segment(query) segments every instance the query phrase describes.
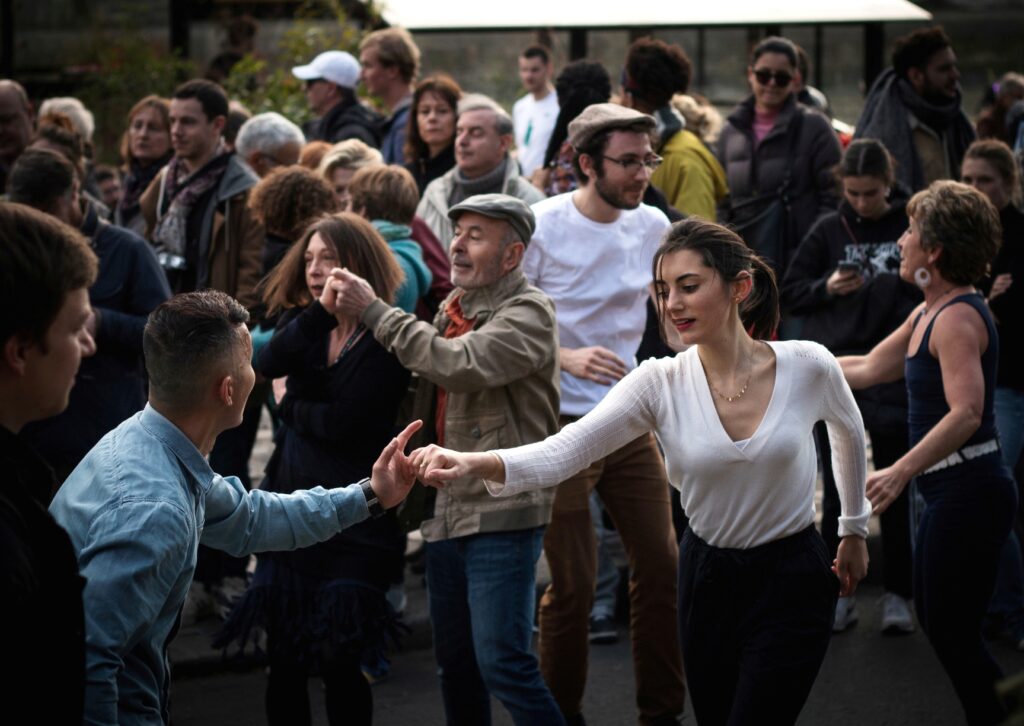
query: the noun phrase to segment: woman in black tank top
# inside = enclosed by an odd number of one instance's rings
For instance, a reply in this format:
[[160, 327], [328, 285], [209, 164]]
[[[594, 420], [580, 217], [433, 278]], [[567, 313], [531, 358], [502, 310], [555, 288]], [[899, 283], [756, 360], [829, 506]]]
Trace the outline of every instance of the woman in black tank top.
[[985, 300], [973, 287], [983, 276], [998, 250], [1001, 237], [998, 213], [986, 196], [965, 185], [944, 180], [913, 196], [907, 208], [911, 226], [900, 240], [900, 276], [920, 286], [926, 298], [905, 323], [866, 355], [839, 358], [852, 389], [907, 378], [910, 450], [892, 465], [868, 476], [867, 493], [875, 511], [884, 511], [912, 479], [926, 504], [918, 526], [915, 556], [914, 590], [918, 619], [954, 685], [970, 724], [998, 724], [1006, 716], [993, 688], [1003, 673], [987, 651], [981, 635], [981, 625], [994, 585], [999, 554], [1007, 538], [1016, 508], [1016, 489], [1001, 456], [993, 411], [999, 339]]

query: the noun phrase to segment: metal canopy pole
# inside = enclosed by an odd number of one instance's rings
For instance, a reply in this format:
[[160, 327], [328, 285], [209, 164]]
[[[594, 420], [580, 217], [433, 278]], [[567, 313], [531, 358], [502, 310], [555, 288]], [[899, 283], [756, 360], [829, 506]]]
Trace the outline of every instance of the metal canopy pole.
[[569, 54], [570, 60], [576, 60], [586, 57], [588, 50], [588, 41], [587, 30], [584, 28], [572, 28], [570, 31], [570, 41]]

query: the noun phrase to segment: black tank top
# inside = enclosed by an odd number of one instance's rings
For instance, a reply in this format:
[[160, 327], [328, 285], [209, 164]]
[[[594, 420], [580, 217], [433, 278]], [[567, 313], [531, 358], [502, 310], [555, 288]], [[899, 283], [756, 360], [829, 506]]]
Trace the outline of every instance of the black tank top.
[[[958, 303], [968, 304], [980, 314], [986, 326], [989, 342], [986, 350], [981, 357], [985, 387], [983, 412], [980, 426], [962, 446], [966, 447], [997, 438], [993, 404], [996, 381], [999, 343], [997, 331], [984, 298], [977, 291], [958, 296], [945, 304], [931, 320], [914, 355], [907, 357], [905, 363], [905, 376], [908, 393], [909, 444], [913, 447], [950, 411], [945, 397], [940, 362], [928, 352], [930, 337], [935, 320], [949, 306]], [[919, 315], [913, 326], [921, 319]], [[997, 450], [994, 455], [1001, 456]]]

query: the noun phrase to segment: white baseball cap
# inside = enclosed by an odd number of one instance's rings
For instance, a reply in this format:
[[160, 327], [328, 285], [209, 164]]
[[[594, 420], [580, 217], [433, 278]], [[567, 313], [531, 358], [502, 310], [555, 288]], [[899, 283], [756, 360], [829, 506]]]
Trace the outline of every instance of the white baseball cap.
[[298, 66], [292, 68], [293, 75], [301, 80], [307, 80], [324, 79], [343, 87], [353, 89], [358, 85], [361, 68], [359, 62], [349, 53], [342, 51], [327, 51], [320, 54], [308, 65]]

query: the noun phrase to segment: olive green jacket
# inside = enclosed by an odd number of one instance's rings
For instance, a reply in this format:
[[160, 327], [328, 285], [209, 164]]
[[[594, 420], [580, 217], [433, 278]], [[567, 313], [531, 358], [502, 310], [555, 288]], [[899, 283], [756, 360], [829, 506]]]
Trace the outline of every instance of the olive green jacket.
[[[471, 290], [454, 289], [440, 309], [432, 325], [377, 300], [368, 307], [361, 318], [379, 342], [419, 377], [413, 404], [413, 417], [424, 420], [421, 442], [436, 441], [434, 422], [438, 385], [447, 391], [444, 446], [461, 451], [482, 451], [516, 446], [540, 440], [558, 431], [559, 393], [559, 347], [554, 305], [544, 293], [529, 284], [519, 267], [490, 286]], [[548, 488], [501, 499], [491, 497], [480, 478], [461, 478], [439, 490], [420, 527], [426, 541], [436, 541], [479, 533], [525, 529], [548, 524], [555, 489]], [[443, 336], [450, 320], [444, 312], [448, 302], [460, 295], [463, 315], [475, 320], [472, 331], [450, 340]]]

